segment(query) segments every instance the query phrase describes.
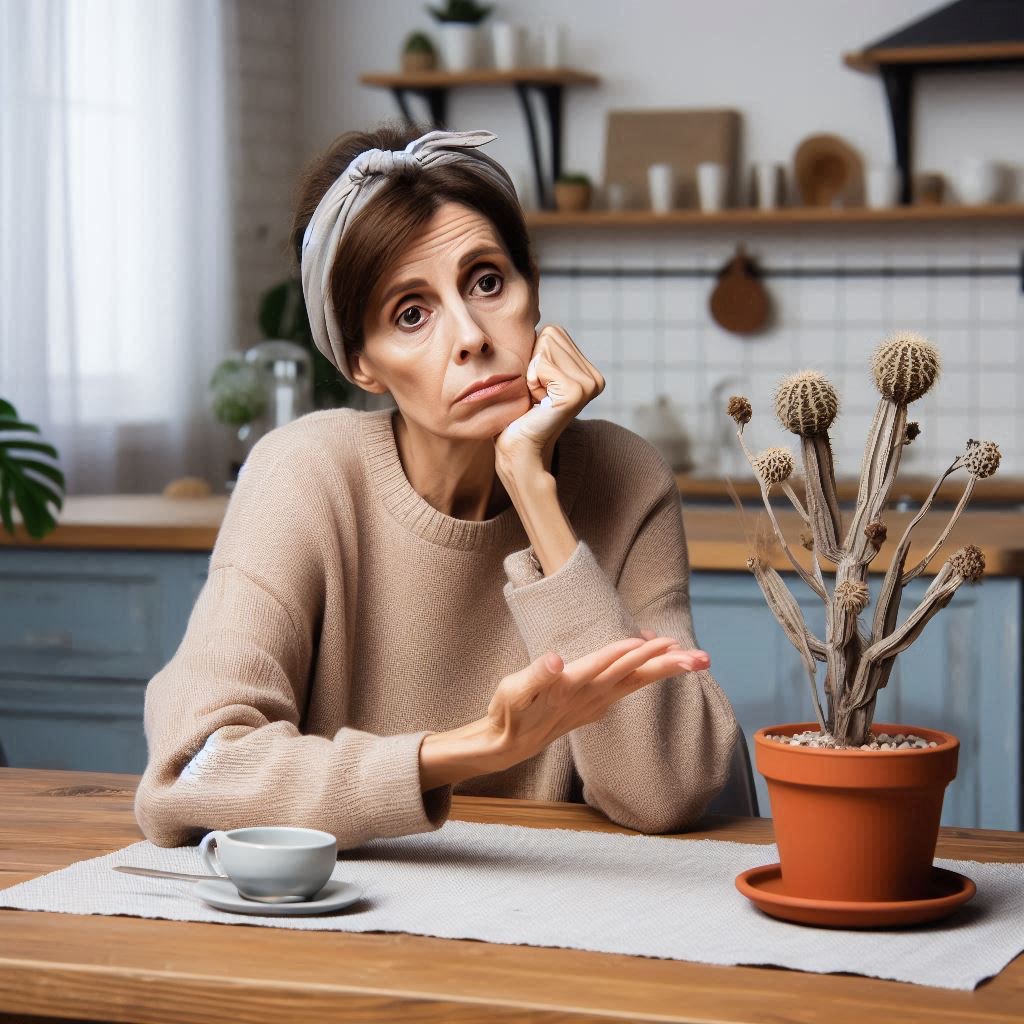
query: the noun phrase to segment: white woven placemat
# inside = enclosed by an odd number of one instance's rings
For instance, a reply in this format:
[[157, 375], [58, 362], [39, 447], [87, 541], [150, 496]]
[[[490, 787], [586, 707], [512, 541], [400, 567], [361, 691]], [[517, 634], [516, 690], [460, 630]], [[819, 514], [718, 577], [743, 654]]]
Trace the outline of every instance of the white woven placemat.
[[1024, 948], [1024, 865], [938, 859], [937, 864], [966, 874], [977, 883], [977, 896], [947, 920], [901, 930], [867, 932], [813, 928], [778, 921], [759, 912], [733, 886], [742, 869], [777, 861], [776, 846], [452, 822], [437, 832], [374, 842], [341, 854], [332, 877], [357, 883], [365, 897], [346, 911], [315, 917], [242, 916], [214, 909], [192, 896], [190, 883], [126, 875], [110, 870], [111, 864], [124, 863], [178, 871], [205, 872], [195, 846], [164, 849], [144, 841], [1, 890], [0, 907], [82, 914], [117, 915], [310, 930], [399, 932], [500, 943], [560, 947], [727, 965], [766, 964], [820, 973], [839, 971], [967, 991], [998, 972]]

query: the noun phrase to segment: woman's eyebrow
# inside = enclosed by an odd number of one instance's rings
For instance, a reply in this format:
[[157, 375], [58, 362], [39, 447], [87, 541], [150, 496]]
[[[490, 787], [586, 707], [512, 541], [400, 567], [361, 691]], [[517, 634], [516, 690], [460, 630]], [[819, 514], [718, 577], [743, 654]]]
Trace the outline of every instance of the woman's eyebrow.
[[[486, 256], [497, 256], [504, 257], [505, 253], [501, 248], [491, 245], [486, 245], [468, 251], [459, 259], [459, 270]], [[428, 282], [421, 278], [417, 278], [396, 284], [386, 292], [381, 301], [381, 306], [386, 306], [393, 297], [405, 292], [428, 286]]]

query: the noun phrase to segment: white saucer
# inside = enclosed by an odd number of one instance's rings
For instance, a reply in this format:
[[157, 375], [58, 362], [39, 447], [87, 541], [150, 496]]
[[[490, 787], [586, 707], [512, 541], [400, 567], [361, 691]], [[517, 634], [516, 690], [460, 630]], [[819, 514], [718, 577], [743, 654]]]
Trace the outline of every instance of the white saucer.
[[361, 890], [353, 884], [338, 880], [330, 880], [312, 899], [300, 902], [273, 904], [256, 902], [240, 896], [235, 886], [229, 881], [204, 881], [196, 883], [192, 888], [193, 894], [203, 901], [216, 908], [231, 912], [264, 916], [315, 915], [337, 910], [350, 905], [360, 898]]

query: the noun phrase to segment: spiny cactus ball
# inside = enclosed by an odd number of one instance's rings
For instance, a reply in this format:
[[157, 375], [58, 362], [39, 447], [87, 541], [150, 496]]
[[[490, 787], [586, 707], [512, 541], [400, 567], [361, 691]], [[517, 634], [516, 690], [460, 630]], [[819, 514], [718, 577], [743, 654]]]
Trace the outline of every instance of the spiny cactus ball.
[[871, 366], [877, 388], [883, 396], [900, 405], [907, 405], [924, 395], [932, 386], [938, 377], [941, 365], [937, 349], [922, 336], [912, 332], [901, 332], [892, 336], [881, 344], [872, 356]]
[[967, 582], [974, 583], [981, 579], [985, 570], [985, 560], [982, 552], [976, 545], [970, 544], [962, 547], [953, 553], [948, 560], [950, 566], [953, 571]]
[[745, 396], [731, 396], [728, 403], [727, 410], [729, 416], [733, 418], [738, 425], [744, 425], [748, 423], [752, 416], [752, 409], [751, 404]]
[[919, 436], [921, 432], [920, 424], [916, 421], [909, 421], [905, 427], [905, 435], [903, 444], [908, 445], [914, 441]]
[[863, 610], [868, 604], [870, 600], [869, 587], [864, 582], [846, 579], [837, 584], [834, 591], [834, 597], [837, 605], [842, 609], [854, 612], [856, 614]]
[[775, 396], [775, 409], [777, 417], [784, 427], [794, 433], [809, 437], [826, 431], [833, 422], [838, 411], [838, 397], [832, 384], [822, 375], [815, 371], [803, 371], [784, 379], [778, 386]]
[[990, 441], [977, 441], [970, 439], [967, 444], [963, 458], [965, 466], [970, 474], [979, 479], [984, 479], [993, 475], [999, 467], [1001, 456], [997, 443]]
[[754, 459], [754, 468], [763, 481], [769, 485], [781, 483], [790, 477], [794, 468], [794, 460], [792, 455], [786, 448], [773, 447], [764, 450]]

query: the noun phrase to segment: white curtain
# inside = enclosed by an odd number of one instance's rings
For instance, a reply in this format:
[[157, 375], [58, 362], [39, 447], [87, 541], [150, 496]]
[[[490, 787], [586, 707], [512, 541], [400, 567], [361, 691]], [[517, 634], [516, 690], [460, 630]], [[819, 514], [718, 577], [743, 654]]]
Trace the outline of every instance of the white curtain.
[[208, 412], [207, 383], [213, 368], [235, 341], [230, 184], [229, 79], [232, 7], [217, 0], [1, 0], [0, 5], [0, 395], [13, 403], [23, 418], [38, 423], [58, 450], [70, 493], [155, 492], [181, 474], [203, 475], [220, 490], [227, 467], [227, 432]]

